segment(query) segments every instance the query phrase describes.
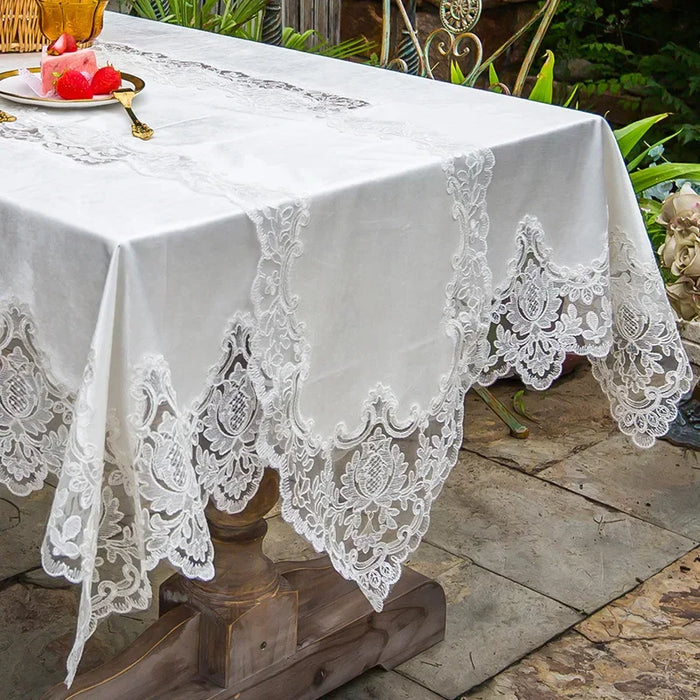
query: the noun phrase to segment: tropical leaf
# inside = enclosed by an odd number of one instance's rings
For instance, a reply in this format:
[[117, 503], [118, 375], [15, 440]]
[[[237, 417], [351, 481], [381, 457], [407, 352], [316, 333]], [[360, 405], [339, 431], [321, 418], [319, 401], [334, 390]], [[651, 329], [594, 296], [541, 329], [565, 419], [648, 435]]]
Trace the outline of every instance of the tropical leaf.
[[360, 55], [367, 55], [375, 45], [364, 38], [351, 39], [335, 44], [328, 43], [316, 30], [310, 29], [300, 33], [296, 31], [291, 27], [284, 27], [282, 37], [282, 46], [295, 50], [303, 51], [333, 58], [344, 59]]
[[259, 39], [258, 29], [261, 25], [262, 13], [268, 0], [226, 0], [223, 7], [218, 26], [217, 33], [255, 40]]
[[631, 179], [635, 192], [639, 194], [652, 187], [658, 184], [666, 181], [679, 179], [700, 180], [700, 164], [686, 163], [663, 163], [663, 164], [652, 166], [638, 170], [630, 174]]
[[524, 401], [525, 390], [519, 390], [514, 394], [512, 402], [513, 408], [515, 412], [527, 419], [536, 423], [540, 423], [534, 417], [527, 412]]
[[545, 61], [539, 73], [535, 84], [530, 94], [528, 99], [552, 105], [554, 73], [553, 72], [555, 60], [554, 54], [551, 50], [547, 50]]
[[310, 42], [314, 39], [320, 39], [320, 35], [314, 29], [309, 29], [302, 33], [298, 32], [292, 27], [284, 27], [282, 34], [282, 45], [293, 50], [308, 51], [310, 48]]
[[337, 43], [339, 44], [322, 43], [318, 49], [311, 52], [331, 58], [341, 59], [345, 59], [357, 56], [365, 56], [375, 47], [375, 43], [369, 41], [363, 37], [350, 39]]
[[157, 21], [195, 28], [236, 37], [250, 39], [257, 39], [257, 28], [268, 0], [203, 0], [133, 0], [133, 10], [138, 16]]
[[660, 140], [643, 150], [638, 156], [628, 163], [627, 168], [630, 173], [637, 168], [642, 162], [649, 152], [662, 145], [672, 139], [680, 135], [683, 129], [680, 130]]
[[458, 62], [454, 61], [451, 61], [450, 66], [450, 80], [452, 84], [456, 84], [461, 85], [465, 83], [466, 78]]
[[174, 19], [174, 15], [171, 13], [169, 3], [162, 0], [134, 0], [132, 4], [133, 9], [138, 16], [148, 19], [156, 21], [170, 22], [171, 19]]
[[623, 157], [627, 157], [632, 150], [641, 140], [649, 129], [657, 123], [669, 116], [669, 113], [661, 113], [634, 122], [626, 126], [614, 131], [614, 134]]
[[489, 77], [489, 87], [497, 86], [500, 82], [500, 81], [493, 63], [490, 63], [488, 67]]
[[[571, 93], [563, 105], [563, 107], [569, 108], [571, 104], [578, 91], [581, 86], [581, 83], [577, 83], [574, 87]], [[578, 110], [578, 102], [574, 108]]]
[[645, 217], [650, 217], [653, 219], [657, 218], [660, 214], [662, 209], [662, 203], [657, 200], [641, 197], [638, 200], [641, 210]]
[[510, 94], [508, 87], [501, 82], [498, 76], [495, 68], [492, 63], [488, 65], [489, 78], [489, 82], [488, 89], [493, 92], [500, 94]]

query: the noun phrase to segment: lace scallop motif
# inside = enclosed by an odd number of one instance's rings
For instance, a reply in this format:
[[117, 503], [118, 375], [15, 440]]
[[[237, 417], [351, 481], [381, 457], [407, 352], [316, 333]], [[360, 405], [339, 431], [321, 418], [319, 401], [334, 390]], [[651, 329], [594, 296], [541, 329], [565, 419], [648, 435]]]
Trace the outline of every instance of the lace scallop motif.
[[[223, 340], [219, 362], [210, 370], [205, 391], [188, 410], [178, 405], [167, 362], [161, 357], [145, 357], [136, 370], [131, 387], [132, 410], [125, 429], [113, 410], [109, 415], [104, 454], [98, 469], [97, 451], [78, 430], [65, 447], [64, 467], [41, 554], [46, 571], [53, 575], [61, 575], [82, 586], [77, 635], [68, 660], [68, 684], [72, 683], [84, 646], [100, 619], [111, 613], [147, 609], [152, 598], [148, 572], [164, 559], [191, 578], [210, 579], [213, 575], [213, 548], [203, 511], [210, 496], [226, 512], [241, 512], [257, 490], [265, 467], [253, 448], [263, 409], [258, 397], [261, 389], [250, 351], [251, 320], [241, 315], [232, 321]], [[86, 398], [93, 379], [92, 362], [87, 366], [76, 409], [77, 420], [90, 414]]]
[[439, 391], [428, 409], [417, 410], [403, 423], [396, 418], [398, 401], [390, 388], [379, 384], [364, 401], [362, 427], [353, 434], [340, 424], [332, 437], [314, 435], [312, 427], [304, 422], [298, 407], [299, 388], [308, 372], [308, 351], [303, 325], [296, 316], [297, 301], [289, 287], [289, 271], [302, 249], [301, 231], [308, 217], [303, 208], [291, 209], [282, 214], [283, 226], [259, 228], [263, 253], [253, 293], [256, 316], [255, 349], [260, 352], [260, 369], [272, 380], [264, 401], [271, 407], [261, 425], [259, 453], [279, 470], [283, 517], [319, 551], [327, 552], [335, 568], [346, 578], [356, 581], [375, 609], [380, 610], [391, 587], [400, 577], [402, 564], [417, 547], [428, 528], [430, 507], [455, 463], [462, 438], [463, 392], [478, 374], [478, 352], [485, 353], [484, 338], [489, 325], [490, 275], [485, 257], [488, 220], [485, 209], [486, 191], [492, 174], [493, 156], [489, 151], [475, 151], [445, 163], [447, 191], [453, 197], [453, 215], [461, 233], [458, 249], [453, 258], [454, 275], [447, 285], [443, 322], [444, 332], [454, 340], [454, 365], [441, 380]]
[[591, 359], [593, 373], [610, 402], [612, 415], [618, 423], [620, 430], [641, 447], [651, 447], [657, 438], [665, 435], [671, 422], [676, 418], [678, 402], [691, 389], [692, 371], [678, 332], [674, 316], [669, 304], [662, 279], [652, 259], [644, 262], [628, 234], [619, 228], [611, 232], [610, 254], [613, 338], [611, 351], [606, 355]]
[[610, 301], [608, 257], [605, 252], [589, 266], [567, 267], [556, 265], [552, 260], [552, 251], [546, 246], [544, 232], [536, 217], [526, 216], [519, 225], [516, 235], [516, 254], [509, 265], [506, 285], [494, 291], [489, 338], [490, 354], [478, 383], [487, 385], [514, 370], [529, 386], [539, 390], [546, 389], [560, 375], [566, 354], [573, 353], [596, 357], [608, 355], [612, 340], [612, 310]]
[[653, 262], [645, 263], [628, 235], [619, 228], [609, 234], [609, 250], [587, 266], [568, 268], [553, 264], [551, 250], [545, 245], [543, 227], [535, 217], [526, 216], [520, 224], [516, 237], [518, 252], [509, 265], [508, 282], [495, 291], [489, 336], [490, 354], [478, 383], [486, 385], [514, 371], [527, 384], [536, 389], [546, 389], [559, 376], [567, 353], [587, 356], [591, 362], [594, 375], [610, 402], [612, 414], [622, 431], [641, 447], [650, 447], [657, 437], [664, 435], [677, 414], [677, 402], [689, 390], [692, 374], [658, 270]]
[[16, 495], [23, 496], [42, 488], [49, 473], [59, 474], [69, 428], [72, 421], [74, 397], [68, 390], [53, 378], [48, 359], [36, 345], [36, 330], [27, 308], [15, 301], [7, 301], [0, 305], [0, 482]]

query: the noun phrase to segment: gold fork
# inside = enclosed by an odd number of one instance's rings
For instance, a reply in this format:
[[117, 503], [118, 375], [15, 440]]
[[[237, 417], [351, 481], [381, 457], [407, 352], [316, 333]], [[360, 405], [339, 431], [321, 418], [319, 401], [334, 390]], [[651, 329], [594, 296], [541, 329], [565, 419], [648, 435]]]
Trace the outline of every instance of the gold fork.
[[16, 121], [16, 117], [12, 115], [1, 110], [0, 111], [0, 123], [11, 122], [12, 122]]
[[143, 140], [148, 140], [152, 137], [154, 133], [153, 129], [138, 119], [131, 108], [132, 101], [136, 94], [134, 89], [124, 88], [113, 91], [113, 95], [125, 109], [132, 121], [132, 135]]

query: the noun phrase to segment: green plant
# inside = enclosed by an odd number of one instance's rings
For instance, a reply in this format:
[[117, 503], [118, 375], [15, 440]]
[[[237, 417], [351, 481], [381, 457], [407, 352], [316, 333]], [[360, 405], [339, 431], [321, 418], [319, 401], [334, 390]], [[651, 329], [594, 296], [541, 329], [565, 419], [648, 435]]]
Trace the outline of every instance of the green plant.
[[[449, 47], [441, 42], [439, 51], [444, 56], [448, 54], [465, 56], [473, 52], [476, 57], [475, 64], [466, 76], [456, 59], [450, 62], [450, 79], [451, 83], [474, 87], [487, 70], [490, 78], [494, 76], [495, 69], [494, 62], [506, 52], [518, 41], [534, 29], [534, 34], [516, 77], [512, 91], [501, 83], [497, 83], [500, 90], [517, 96], [521, 96], [529, 72], [544, 37], [557, 10], [560, 0], [542, 0], [540, 8], [532, 17], [487, 58], [483, 59], [483, 46], [480, 39], [474, 35], [469, 34], [475, 44], [468, 52], [460, 48], [461, 38], [453, 35], [452, 43]], [[430, 44], [442, 29], [428, 35], [424, 48], [425, 60], [429, 62]], [[432, 76], [432, 72], [428, 70], [428, 74]], [[404, 0], [397, 0], [400, 4]]]
[[[665, 144], [681, 135], [681, 129], [650, 144], [642, 140], [650, 129], [670, 116], [667, 112], [641, 119], [614, 131], [616, 141], [625, 160], [632, 184], [639, 203], [652, 244], [657, 248], [663, 241], [665, 230], [656, 220], [660, 213], [663, 199], [670, 193], [674, 186], [679, 187], [686, 181], [700, 181], [700, 163], [670, 162], [663, 157]], [[527, 99], [552, 104], [553, 94], [555, 56], [547, 49], [545, 60]], [[504, 86], [500, 81], [492, 63], [489, 67], [489, 89], [503, 92]], [[576, 94], [576, 85], [563, 106], [570, 106]], [[453, 82], [459, 82], [459, 72], [453, 76]]]
[[258, 40], [261, 28], [261, 15], [268, 0], [226, 0], [222, 3], [217, 0], [139, 0], [133, 0], [133, 9], [137, 15], [153, 20], [199, 29], [241, 38]]
[[[664, 159], [660, 163], [663, 152], [662, 147], [666, 143], [679, 135], [680, 131], [661, 139], [650, 145], [641, 141], [647, 132], [656, 124], [668, 117], [669, 113], [663, 113], [639, 120], [614, 132], [622, 154], [626, 159], [628, 171], [636, 194], [639, 195], [662, 183], [671, 182], [679, 179], [700, 180], [700, 164], [668, 162]], [[645, 167], [641, 167], [645, 160], [653, 161]]]
[[[674, 187], [680, 187], [684, 181], [700, 181], [700, 164], [668, 161], [663, 157], [665, 144], [680, 136], [681, 129], [650, 144], [643, 140], [650, 129], [670, 116], [668, 112], [641, 119], [613, 132], [626, 164], [635, 193], [638, 199], [648, 233], [655, 249], [661, 245], [665, 237], [665, 230], [657, 221], [664, 199]], [[553, 94], [555, 56], [547, 49], [545, 60], [528, 99], [552, 105]], [[500, 81], [492, 63], [489, 67], [489, 89], [503, 92], [504, 86]], [[576, 94], [577, 85], [563, 105], [570, 106]], [[452, 82], [459, 82], [459, 72], [454, 72]]]
[[[554, 72], [555, 58], [553, 53], [547, 49], [545, 56], [545, 60], [527, 99], [540, 102], [547, 104], [553, 104], [554, 96]], [[493, 63], [488, 65], [489, 77], [489, 82], [488, 89], [498, 92], [502, 92], [507, 91], [507, 87], [500, 81]], [[578, 90], [579, 86], [577, 83], [561, 106], [567, 107], [571, 106]]]
[[700, 24], [697, 20], [697, 0], [628, 0], [562, 0], [557, 15], [542, 45], [552, 49], [561, 60], [557, 76], [559, 80], [576, 80], [584, 82], [578, 94], [584, 108], [607, 110], [610, 104], [608, 98], [601, 102], [602, 96], [615, 96], [623, 110], [635, 111], [641, 115], [668, 112], [672, 113], [664, 125], [667, 134], [680, 132], [669, 146], [675, 159], [700, 160]]
[[[266, 0], [133, 0], [132, 8], [137, 15], [153, 20], [185, 26], [235, 37], [257, 41], [261, 41], [263, 12], [267, 4]], [[374, 46], [364, 38], [347, 40], [338, 44], [329, 44], [317, 31], [311, 30], [300, 33], [289, 27], [284, 27], [282, 37], [282, 45], [288, 48], [336, 58], [348, 58], [365, 54]]]
[[[656, 251], [665, 242], [666, 230], [658, 221], [664, 198], [675, 188], [679, 189], [685, 181], [700, 181], [700, 164], [669, 162], [664, 157], [664, 145], [678, 136], [680, 131], [662, 138], [651, 144], [643, 140], [649, 130], [668, 117], [668, 113], [663, 113], [636, 121], [614, 132], [618, 145], [626, 163], [652, 245]], [[673, 279], [668, 270], [662, 267], [661, 271], [666, 281]]]
[[346, 40], [336, 44], [329, 44], [316, 30], [308, 30], [302, 33], [297, 32], [291, 27], [283, 28], [282, 45], [287, 48], [304, 51], [329, 57], [341, 59], [345, 59], [361, 55], [365, 55], [374, 47], [373, 43], [367, 41], [364, 37]]

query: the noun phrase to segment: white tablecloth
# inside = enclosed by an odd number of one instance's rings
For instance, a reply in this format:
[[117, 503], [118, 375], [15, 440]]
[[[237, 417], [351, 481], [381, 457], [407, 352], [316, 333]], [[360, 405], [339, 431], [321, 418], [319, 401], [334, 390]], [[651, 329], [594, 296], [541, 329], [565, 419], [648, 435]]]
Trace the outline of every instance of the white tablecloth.
[[[430, 509], [457, 458], [462, 436], [464, 392], [475, 383], [488, 384], [513, 370], [534, 387], [545, 388], [559, 375], [566, 352], [588, 355], [621, 429], [643, 447], [665, 432], [691, 377], [622, 159], [606, 122], [593, 115], [108, 13], [99, 43], [100, 60], [147, 81], [133, 108], [156, 132], [149, 143], [131, 138], [128, 119], [119, 106], [69, 111], [1, 104], [18, 119], [0, 127], [0, 481], [19, 495], [41, 488], [49, 472], [58, 475], [58, 486], [42, 552], [45, 570], [83, 585], [77, 640], [69, 661], [69, 681], [95, 623], [110, 612], [147, 608], [152, 597], [147, 572], [165, 558], [190, 577], [211, 578], [213, 551], [202, 509], [210, 496], [220, 509], [238, 513], [254, 493], [267, 463], [281, 472], [282, 515], [347, 577], [356, 581], [377, 610], [428, 527]], [[37, 63], [36, 55], [3, 55], [0, 70]]]

